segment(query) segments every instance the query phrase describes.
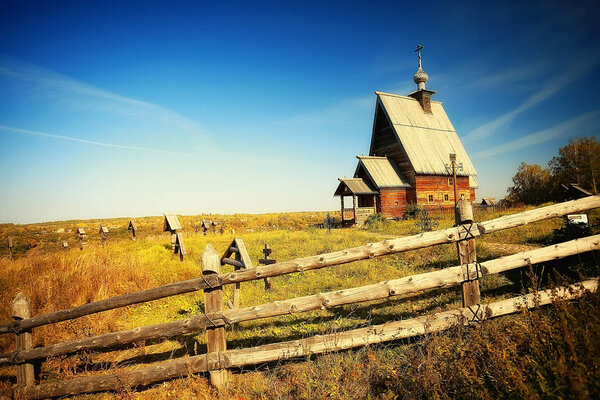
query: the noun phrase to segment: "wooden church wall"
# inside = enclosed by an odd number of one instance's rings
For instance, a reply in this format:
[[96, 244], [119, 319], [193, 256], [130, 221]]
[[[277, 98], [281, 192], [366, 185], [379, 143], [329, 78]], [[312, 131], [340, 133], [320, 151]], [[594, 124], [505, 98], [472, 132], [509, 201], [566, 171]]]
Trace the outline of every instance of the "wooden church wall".
[[382, 213], [385, 217], [403, 217], [406, 210], [407, 200], [406, 193], [406, 189], [402, 188], [398, 189], [386, 189], [382, 188], [380, 191], [380, 196], [377, 197], [377, 211]]
[[[454, 207], [454, 192], [451, 183], [451, 177], [444, 175], [416, 175], [415, 179], [416, 197], [417, 203], [427, 208], [449, 207]], [[458, 197], [463, 193], [468, 200], [475, 201], [475, 194], [474, 190], [470, 188], [469, 178], [465, 176], [458, 176], [457, 181]], [[431, 201], [429, 196], [433, 196], [433, 201]], [[447, 194], [447, 200], [445, 196]]]

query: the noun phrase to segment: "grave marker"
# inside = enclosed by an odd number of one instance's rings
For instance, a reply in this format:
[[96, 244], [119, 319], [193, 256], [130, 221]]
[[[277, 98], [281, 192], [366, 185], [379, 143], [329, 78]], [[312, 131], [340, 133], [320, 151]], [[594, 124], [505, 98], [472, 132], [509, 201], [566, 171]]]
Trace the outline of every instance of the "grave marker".
[[79, 240], [79, 244], [80, 250], [83, 250], [84, 245], [85, 245], [88, 243], [84, 240], [86, 240], [87, 236], [83, 227], [77, 227], [76, 230]]
[[132, 238], [131, 236], [132, 241], [135, 241], [136, 239], [136, 226], [134, 220], [130, 220], [129, 223], [128, 228], [131, 232]]
[[164, 222], [163, 231], [170, 232], [171, 236], [171, 247], [175, 254], [180, 253], [180, 259], [182, 262], [185, 254], [186, 256], [186, 252], [181, 233], [182, 227], [179, 221], [177, 216], [173, 214], [164, 214]]
[[105, 226], [101, 226], [99, 230], [99, 234], [101, 235], [101, 242], [103, 247], [106, 246], [107, 234], [108, 236], [109, 231], [107, 227]]
[[[259, 263], [263, 265], [268, 265], [275, 264], [277, 260], [271, 259], [269, 259], [269, 255], [270, 255], [272, 251], [269, 245], [265, 243], [265, 247], [262, 251], [264, 255], [264, 258], [259, 259]], [[265, 290], [269, 290], [273, 287], [271, 283], [270, 278], [264, 278], [265, 286]]]
[[[221, 265], [232, 265], [235, 271], [242, 269], [253, 268], [252, 262], [249, 255], [244, 242], [241, 238], [235, 238], [230, 245], [221, 258]], [[230, 308], [239, 308], [240, 298], [240, 283], [235, 283], [234, 288], [232, 304], [229, 304]], [[233, 254], [235, 254], [235, 258], [233, 259], [229, 257]]]
[[8, 236], [7, 241], [8, 243], [9, 255], [12, 260], [12, 254], [14, 247], [13, 241], [11, 236]]

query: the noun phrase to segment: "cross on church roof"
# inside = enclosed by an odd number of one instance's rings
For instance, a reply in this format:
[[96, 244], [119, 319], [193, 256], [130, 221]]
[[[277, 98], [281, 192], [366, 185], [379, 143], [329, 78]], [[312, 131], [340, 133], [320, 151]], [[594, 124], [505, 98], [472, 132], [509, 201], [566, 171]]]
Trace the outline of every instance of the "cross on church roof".
[[418, 54], [418, 66], [420, 69], [421, 65], [421, 51], [424, 47], [423, 46], [419, 44], [416, 49], [415, 52], [419, 53]]

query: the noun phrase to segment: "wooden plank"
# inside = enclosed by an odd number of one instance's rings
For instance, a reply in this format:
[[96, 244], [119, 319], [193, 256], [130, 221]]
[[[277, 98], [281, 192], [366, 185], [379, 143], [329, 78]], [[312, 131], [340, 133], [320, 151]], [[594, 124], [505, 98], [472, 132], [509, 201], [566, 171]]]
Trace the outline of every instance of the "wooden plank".
[[242, 263], [244, 264], [244, 268], [253, 268], [253, 264], [250, 257], [244, 242], [241, 238], [236, 238], [235, 241], [237, 248], [239, 249], [238, 254], [240, 255]]
[[583, 293], [583, 289], [593, 291], [598, 289], [598, 279], [591, 279], [566, 287], [542, 291], [535, 294], [520, 296], [492, 303], [479, 307], [463, 308], [410, 319], [343, 332], [337, 332], [332, 334], [315, 336], [311, 338], [260, 346], [249, 349], [227, 351], [225, 355], [231, 368], [258, 364], [271, 361], [303, 357], [310, 354], [317, 354], [365, 346], [372, 344], [418, 336], [428, 333], [441, 331], [460, 324], [468, 324], [476, 320], [480, 321], [517, 312], [524, 307], [529, 308], [550, 304], [554, 298], [573, 299], [581, 297]]
[[[173, 322], [142, 327], [28, 350], [0, 355], [0, 363], [19, 363], [35, 359], [87, 350], [95, 350], [137, 341], [197, 332], [210, 325], [223, 325], [227, 322], [234, 323], [309, 311], [362, 302], [421, 293], [426, 290], [460, 285], [464, 280], [467, 273], [475, 270], [471, 267], [468, 272], [466, 266], [456, 266], [440, 270], [384, 281], [369, 285], [269, 303], [240, 309], [228, 310], [210, 315], [210, 319], [204, 315], [200, 315]], [[593, 236], [499, 258], [480, 263], [482, 276], [504, 272], [529, 265], [559, 259], [581, 253], [600, 250], [600, 235]]]
[[[480, 303], [480, 288], [477, 274], [476, 253], [475, 239], [467, 239], [457, 243], [458, 260], [460, 265], [473, 265], [475, 269], [475, 279], [466, 281], [462, 283], [462, 295], [463, 307], [467, 307]], [[456, 214], [455, 216], [457, 225], [460, 225], [473, 222], [473, 217], [472, 204], [467, 200], [461, 197], [456, 204]]]
[[[242, 282], [332, 266], [380, 256], [403, 252], [461, 240], [465, 232], [465, 227], [455, 227], [437, 231], [427, 232], [416, 235], [383, 241], [320, 255], [301, 258], [272, 265], [267, 268], [258, 267], [219, 276], [223, 284]], [[50, 313], [24, 320], [0, 325], [0, 333], [7, 333], [58, 322], [108, 310], [199, 290], [209, 287], [201, 277], [186, 281], [178, 282], [138, 292], [130, 293], [68, 309]], [[600, 207], [600, 194], [584, 198], [511, 215], [480, 223], [472, 229], [472, 234], [476, 236], [568, 214], [575, 213]]]
[[[225, 330], [224, 326], [214, 325], [206, 328], [206, 332], [207, 354], [218, 353], [226, 350], [226, 343]], [[222, 312], [224, 308], [224, 303], [222, 287], [221, 285], [204, 289], [205, 310], [208, 315], [218, 312]], [[220, 266], [220, 260], [218, 254], [212, 245], [208, 243], [202, 255], [202, 265], [203, 273], [207, 271], [211, 272], [215, 271], [219, 272]], [[226, 384], [227, 378], [227, 371], [220, 366], [210, 371], [210, 381], [215, 387], [220, 387]]]
[[120, 389], [127, 387], [145, 386], [165, 380], [214, 369], [220, 366], [233, 367], [240, 367], [278, 360], [283, 360], [334, 351], [348, 349], [442, 331], [458, 324], [469, 324], [475, 319], [484, 320], [514, 313], [525, 307], [529, 308], [550, 304], [556, 297], [565, 300], [576, 299], [582, 296], [583, 290], [594, 291], [598, 289], [598, 279], [591, 279], [573, 285], [512, 298], [492, 303], [476, 308], [463, 308], [410, 319], [325, 335], [320, 335], [309, 338], [258, 346], [252, 348], [235, 350], [226, 350], [219, 353], [204, 354], [161, 363], [159, 365], [111, 374], [79, 378], [21, 389], [16, 394], [28, 399], [38, 399]]
[[600, 207], [600, 194], [579, 199], [539, 208], [515, 214], [505, 216], [478, 224], [482, 234], [486, 234], [535, 222], [562, 216], [572, 213], [576, 213]]
[[[12, 315], [15, 320], [21, 320], [31, 318], [31, 309], [30, 300], [24, 293], [19, 292], [13, 301], [12, 306]], [[34, 368], [33, 364], [29, 363], [25, 363], [17, 366], [17, 386], [31, 386], [35, 385]], [[32, 349], [33, 345], [32, 334], [31, 330], [28, 330], [16, 335], [16, 340], [17, 352]]]

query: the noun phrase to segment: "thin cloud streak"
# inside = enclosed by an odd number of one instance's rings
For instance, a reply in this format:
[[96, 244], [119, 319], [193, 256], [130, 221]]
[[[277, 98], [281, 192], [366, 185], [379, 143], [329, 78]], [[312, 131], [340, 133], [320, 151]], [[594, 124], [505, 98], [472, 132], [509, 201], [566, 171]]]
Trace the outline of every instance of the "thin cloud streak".
[[277, 120], [273, 122], [275, 125], [289, 126], [312, 126], [337, 124], [341, 121], [350, 119], [358, 113], [372, 109], [374, 96], [373, 94], [368, 96], [356, 97], [344, 99], [328, 107], [312, 112], [302, 114], [298, 114], [282, 120]]
[[598, 123], [600, 119], [600, 110], [590, 111], [561, 123], [553, 127], [549, 128], [527, 135], [515, 140], [499, 145], [490, 148], [472, 155], [473, 159], [480, 159], [529, 147], [543, 143], [568, 134], [575, 130], [580, 132], [582, 128], [588, 127], [594, 122]]
[[147, 151], [180, 155], [193, 155], [188, 153], [175, 152], [166, 150], [144, 147], [123, 145], [107, 143], [79, 138], [36, 131], [0, 125], [0, 130], [8, 131], [20, 134], [47, 137], [55, 139], [70, 141], [92, 145], [105, 147], [139, 151]]
[[[175, 126], [193, 134], [204, 136], [204, 130], [197, 122], [165, 107], [152, 103], [120, 95], [88, 84], [38, 66], [2, 57], [0, 61], [0, 75], [11, 79], [30, 83], [62, 101], [70, 101], [62, 94], [67, 93], [77, 96], [71, 103], [73, 107], [79, 108], [83, 106], [90, 109], [106, 111], [121, 114], [141, 116], [149, 119], [156, 120]], [[82, 96], [89, 98], [88, 103], [82, 102]], [[104, 104], [97, 104], [99, 99]]]
[[501, 127], [512, 121], [519, 115], [540, 103], [551, 97], [575, 80], [579, 79], [597, 65], [600, 60], [599, 56], [594, 56], [580, 62], [564, 73], [548, 82], [543, 88], [539, 90], [529, 97], [517, 108], [489, 122], [474, 130], [463, 138], [466, 140], [478, 140], [486, 138], [493, 134]]

